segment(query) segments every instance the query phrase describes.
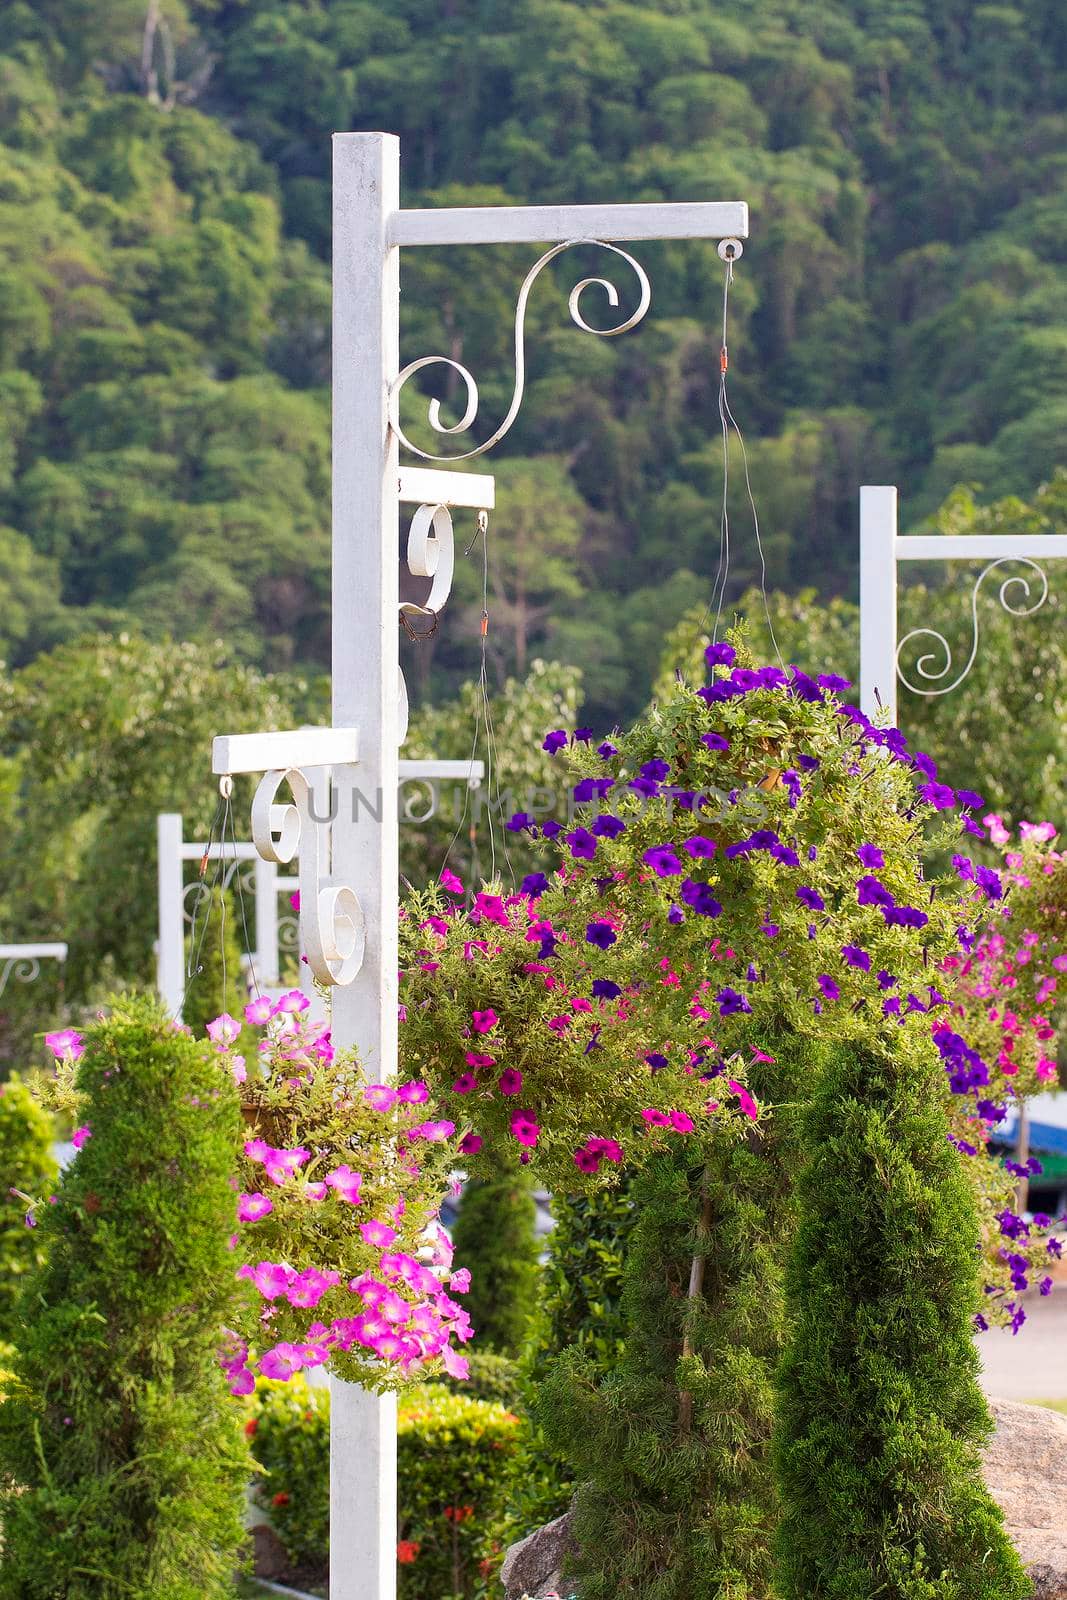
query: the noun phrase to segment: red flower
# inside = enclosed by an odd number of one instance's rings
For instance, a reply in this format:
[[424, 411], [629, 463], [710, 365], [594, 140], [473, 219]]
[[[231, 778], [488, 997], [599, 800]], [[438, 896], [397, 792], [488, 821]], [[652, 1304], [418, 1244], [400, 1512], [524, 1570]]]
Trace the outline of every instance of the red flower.
[[279, 1507], [290, 1504], [290, 1495], [285, 1491], [278, 1491], [272, 1498], [272, 1505]]
[[254, 1437], [258, 1428], [258, 1418], [251, 1418], [246, 1423], [244, 1427], [245, 1434], [249, 1437]]
[[401, 1540], [397, 1544], [397, 1561], [401, 1564], [412, 1564], [416, 1559], [421, 1547], [419, 1541]]
[[447, 1520], [460, 1524], [468, 1520], [474, 1516], [474, 1506], [450, 1506], [445, 1508], [444, 1515]]

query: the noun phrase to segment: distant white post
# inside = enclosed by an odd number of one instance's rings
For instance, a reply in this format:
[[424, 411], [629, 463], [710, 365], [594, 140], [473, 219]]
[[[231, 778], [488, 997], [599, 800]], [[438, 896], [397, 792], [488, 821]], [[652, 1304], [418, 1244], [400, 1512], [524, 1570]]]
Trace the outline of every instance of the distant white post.
[[862, 486], [860, 492], [860, 707], [870, 717], [874, 717], [880, 705], [889, 710], [891, 723], [896, 724], [897, 632], [896, 548], [897, 534], [897, 491], [895, 486]]
[[183, 899], [182, 815], [166, 813], [157, 815], [157, 987], [171, 1018], [180, 1019], [185, 987]]

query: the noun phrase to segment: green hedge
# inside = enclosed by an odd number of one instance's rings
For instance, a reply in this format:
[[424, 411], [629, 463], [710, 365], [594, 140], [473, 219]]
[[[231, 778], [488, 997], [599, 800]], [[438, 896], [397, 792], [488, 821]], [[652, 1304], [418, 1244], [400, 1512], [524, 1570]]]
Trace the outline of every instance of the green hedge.
[[28, 1280], [6, 1396], [0, 1407], [0, 1513], [4, 1542], [0, 1596], [13, 1600], [230, 1600], [245, 1535], [241, 1519], [250, 1458], [217, 1356], [221, 1328], [231, 1317], [235, 1286], [234, 1263], [226, 1244], [235, 1217], [231, 1178], [240, 1117], [233, 1089], [208, 1048], [173, 1028], [156, 1001], [127, 996], [89, 1031], [77, 1081], [91, 1135], [59, 1184], [56, 1205], [42, 1207], [38, 1229], [46, 1247], [46, 1264]]
[[27, 1204], [12, 1190], [18, 1190], [33, 1199], [46, 1201], [54, 1189], [58, 1170], [51, 1153], [53, 1131], [51, 1118], [36, 1104], [26, 1086], [15, 1075], [0, 1087], [0, 1341], [12, 1341], [18, 1322], [16, 1304], [27, 1273], [43, 1264], [44, 1256], [41, 1229], [26, 1225]]
[[540, 1275], [534, 1192], [529, 1173], [515, 1158], [495, 1153], [482, 1158], [486, 1176], [471, 1178], [464, 1189], [453, 1234], [456, 1266], [470, 1270], [472, 1283], [465, 1304], [482, 1348], [517, 1359], [528, 1340], [537, 1309]]
[[[460, 1395], [439, 1384], [428, 1384], [400, 1402], [398, 1432], [399, 1509], [398, 1546], [400, 1600], [471, 1600], [484, 1592], [502, 1552], [494, 1546], [494, 1530], [500, 1522], [512, 1478], [520, 1420], [501, 1404]], [[253, 1491], [296, 1567], [325, 1569], [328, 1559], [329, 1481], [329, 1391], [294, 1379], [287, 1383], [260, 1382], [247, 1426], [262, 1474]]]

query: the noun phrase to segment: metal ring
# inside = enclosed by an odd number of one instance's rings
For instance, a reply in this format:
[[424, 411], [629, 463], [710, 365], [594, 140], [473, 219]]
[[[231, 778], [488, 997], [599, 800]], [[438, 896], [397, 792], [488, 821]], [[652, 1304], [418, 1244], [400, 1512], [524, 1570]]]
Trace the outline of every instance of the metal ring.
[[731, 236], [721, 240], [716, 248], [720, 258], [727, 262], [736, 261], [743, 253], [744, 246], [741, 240]]

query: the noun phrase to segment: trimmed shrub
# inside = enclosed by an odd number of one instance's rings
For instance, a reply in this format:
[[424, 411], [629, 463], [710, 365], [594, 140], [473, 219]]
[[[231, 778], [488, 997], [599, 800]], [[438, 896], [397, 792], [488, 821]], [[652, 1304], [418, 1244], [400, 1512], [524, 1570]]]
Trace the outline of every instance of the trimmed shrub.
[[942, 1075], [927, 1037], [901, 1029], [893, 1048], [837, 1048], [802, 1119], [805, 1161], [796, 1189], [797, 1227], [787, 1270], [788, 1342], [779, 1377], [776, 1463], [783, 1509], [777, 1539], [777, 1593], [788, 1600], [1011, 1600], [1031, 1590], [980, 1473], [980, 1452], [993, 1427], [979, 1384], [971, 1324], [979, 1299], [979, 1227], [975, 1203], [957, 1154], [949, 1144]]
[[770, 1466], [774, 1372], [782, 1340], [784, 1242], [789, 1226], [790, 1170], [795, 1161], [793, 1100], [814, 1065], [815, 1049], [799, 1040], [789, 1056], [754, 1064], [749, 1078], [764, 1107], [760, 1123], [739, 1139], [721, 1135], [710, 1143], [702, 1163], [688, 1150], [662, 1154], [632, 1184], [634, 1219], [625, 1250], [621, 1312], [625, 1335], [619, 1360], [602, 1366], [580, 1347], [570, 1349], [549, 1369], [533, 1410], [550, 1446], [563, 1457], [577, 1483], [574, 1531], [580, 1549], [569, 1570], [585, 1600], [761, 1600], [770, 1593], [771, 1542], [777, 1509]]
[[466, 1347], [463, 1353], [468, 1365], [468, 1377], [464, 1379], [453, 1379], [444, 1374], [432, 1380], [465, 1397], [500, 1403], [510, 1410], [518, 1409], [522, 1403], [522, 1382], [518, 1365], [509, 1358], [495, 1353]]
[[[519, 1420], [502, 1405], [452, 1393], [442, 1384], [430, 1384], [401, 1401], [398, 1428], [399, 1509], [398, 1546], [400, 1600], [470, 1600], [482, 1591], [499, 1552], [493, 1548], [493, 1531], [500, 1520], [512, 1477]], [[324, 1571], [328, 1562], [329, 1480], [329, 1391], [295, 1378], [286, 1383], [259, 1382], [248, 1426], [256, 1458], [265, 1476], [255, 1487], [255, 1498], [269, 1517], [295, 1568]]]
[[453, 1235], [456, 1265], [471, 1271], [471, 1286], [465, 1303], [481, 1349], [517, 1358], [529, 1336], [537, 1302], [539, 1271], [539, 1250], [535, 1232], [536, 1212], [531, 1179], [514, 1155], [493, 1152], [485, 1157], [489, 1176], [470, 1179], [464, 1190]]
[[[53, 1135], [52, 1120], [39, 1106], [16, 1075], [0, 1086], [0, 1341], [13, 1341], [19, 1322], [15, 1307], [27, 1273], [44, 1263], [41, 1229], [27, 1225], [27, 1202], [11, 1191], [17, 1190], [32, 1200], [43, 1200], [52, 1192], [58, 1171], [50, 1149]], [[30, 1214], [36, 1222], [36, 1212]]]
[[43, 1208], [39, 1226], [48, 1260], [30, 1279], [23, 1299], [14, 1380], [0, 1409], [0, 1506], [4, 1544], [0, 1597], [11, 1600], [229, 1600], [243, 1538], [242, 1509], [250, 1459], [216, 1354], [231, 1309], [236, 1278], [226, 1242], [235, 1216], [230, 1180], [239, 1128], [237, 1100], [206, 1047], [173, 1028], [154, 999], [125, 996], [89, 1032], [76, 1077], [91, 1135], [59, 1185], [57, 1204]]

